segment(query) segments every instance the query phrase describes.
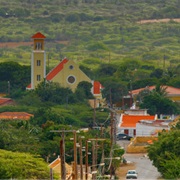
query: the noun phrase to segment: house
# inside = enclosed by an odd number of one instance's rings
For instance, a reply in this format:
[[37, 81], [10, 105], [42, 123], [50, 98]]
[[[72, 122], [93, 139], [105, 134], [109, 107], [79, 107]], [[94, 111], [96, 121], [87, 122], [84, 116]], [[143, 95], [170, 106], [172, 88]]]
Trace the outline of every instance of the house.
[[[52, 171], [52, 173], [55, 173], [60, 176], [58, 177], [61, 177], [61, 160], [59, 156], [53, 161], [53, 162], [48, 165], [49, 167]], [[72, 167], [66, 163], [65, 162], [66, 174], [66, 179], [70, 179], [70, 178], [72, 174]]]
[[178, 124], [176, 123], [180, 123], [180, 115], [178, 115], [178, 116], [173, 118], [171, 124], [170, 122], [170, 127], [173, 128]]
[[91, 80], [79, 67], [79, 65], [77, 64], [72, 60], [65, 58], [55, 67], [46, 75], [46, 53], [44, 47], [45, 49], [45, 36], [39, 32], [32, 36], [33, 42], [33, 49], [31, 57], [31, 82], [27, 87], [26, 89], [35, 89], [39, 83], [46, 79], [46, 81], [56, 82], [60, 84], [62, 87], [69, 88], [74, 92], [76, 88], [80, 82], [85, 81], [91, 83], [92, 83], [92, 89], [91, 91], [96, 98], [102, 98], [101, 91], [103, 87], [100, 83], [101, 82]]
[[170, 123], [173, 121], [169, 120], [158, 120], [150, 121], [144, 120], [140, 120], [140, 121], [136, 123], [136, 136], [158, 136], [158, 133], [162, 131], [169, 131], [170, 129]]
[[34, 116], [34, 115], [24, 112], [4, 112], [0, 113], [0, 120], [30, 120], [30, 118]]
[[0, 98], [0, 106], [13, 105], [14, 105], [14, 101], [10, 98]]
[[151, 116], [147, 113], [147, 109], [128, 109], [123, 111], [118, 112], [117, 110], [116, 115], [116, 117], [118, 122], [117, 123], [116, 130], [117, 134], [121, 133], [126, 134], [133, 137], [136, 136], [136, 124], [141, 120], [153, 121], [153, 120], [157, 119], [157, 115]]
[[[175, 101], [180, 102], [180, 88], [176, 88], [171, 86], [168, 86], [164, 85], [160, 87], [164, 88], [167, 94], [166, 96], [172, 100]], [[131, 91], [131, 93], [134, 99], [137, 95], [138, 95], [141, 91], [146, 90], [152, 91], [153, 90], [157, 87], [155, 86], [147, 86], [147, 87], [134, 90]]]
[[136, 132], [137, 134], [136, 130], [137, 132], [136, 128], [136, 124], [141, 120], [152, 121], [154, 121], [156, 118], [155, 114], [154, 116], [146, 115], [133, 115], [125, 114], [121, 114], [119, 126], [118, 124], [118, 132], [127, 134], [128, 135], [133, 137], [137, 135]]

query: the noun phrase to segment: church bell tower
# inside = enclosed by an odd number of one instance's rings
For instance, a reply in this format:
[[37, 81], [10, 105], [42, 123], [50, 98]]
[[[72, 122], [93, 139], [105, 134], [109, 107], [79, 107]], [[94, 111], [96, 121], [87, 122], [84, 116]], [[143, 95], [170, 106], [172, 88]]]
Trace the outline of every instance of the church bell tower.
[[46, 54], [44, 48], [44, 41], [46, 37], [42, 34], [39, 32], [32, 36], [33, 42], [33, 49], [31, 59], [31, 89], [35, 89], [39, 83], [43, 81], [43, 80], [46, 76]]

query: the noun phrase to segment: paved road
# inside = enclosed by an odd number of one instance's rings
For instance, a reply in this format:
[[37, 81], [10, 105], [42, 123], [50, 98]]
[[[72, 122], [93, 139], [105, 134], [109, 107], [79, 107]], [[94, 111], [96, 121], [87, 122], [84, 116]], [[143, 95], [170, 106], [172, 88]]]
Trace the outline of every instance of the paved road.
[[[147, 156], [147, 154], [133, 154], [125, 153], [125, 155], [124, 156], [127, 161], [134, 162], [136, 167], [136, 171], [138, 172], [138, 179], [144, 180], [148, 179], [146, 180], [155, 180], [160, 179], [160, 175], [161, 176], [159, 172], [157, 171], [156, 167], [153, 166], [152, 163]], [[118, 144], [125, 148], [125, 151], [127, 146], [129, 142], [129, 141], [117, 141], [117, 145]]]

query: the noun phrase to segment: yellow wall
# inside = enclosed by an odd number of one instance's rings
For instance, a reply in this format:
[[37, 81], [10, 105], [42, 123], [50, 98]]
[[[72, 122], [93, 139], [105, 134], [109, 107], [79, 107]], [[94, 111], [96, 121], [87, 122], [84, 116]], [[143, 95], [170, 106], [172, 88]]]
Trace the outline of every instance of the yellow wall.
[[180, 103], [180, 96], [173, 96], [168, 98], [170, 98], [170, 99], [177, 102], [178, 100]]
[[[34, 81], [34, 87], [37, 87], [37, 84], [41, 82], [42, 80], [43, 82], [44, 76], [44, 66], [45, 66], [44, 62], [45, 64], [44, 59], [44, 52], [34, 52], [34, 56], [33, 60], [34, 64], [33, 66], [34, 70], [33, 83]], [[37, 66], [37, 60], [41, 60], [41, 65], [39, 66]], [[41, 77], [41, 81], [37, 81], [37, 75], [40, 75]]]
[[[76, 88], [79, 83], [79, 82], [83, 81], [87, 81], [87, 82], [91, 83], [91, 79], [78, 68], [80, 67], [71, 60], [69, 60], [65, 65], [64, 63], [64, 68], [54, 77], [52, 81], [55, 82], [61, 83], [59, 84], [64, 87], [68, 87], [74, 91], [75, 91]], [[70, 76], [70, 75], [74, 76], [76, 80], [75, 81], [73, 84], [68, 83], [67, 80], [68, 76]], [[70, 69], [70, 66], [73, 66], [73, 69]]]

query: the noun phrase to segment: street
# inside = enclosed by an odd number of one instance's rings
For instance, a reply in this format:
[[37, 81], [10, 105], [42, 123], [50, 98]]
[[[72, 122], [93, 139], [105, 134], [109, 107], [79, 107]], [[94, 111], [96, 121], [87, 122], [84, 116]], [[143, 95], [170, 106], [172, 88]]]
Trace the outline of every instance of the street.
[[[162, 180], [160, 173], [157, 171], [156, 167], [153, 166], [151, 161], [149, 159], [147, 155], [147, 154], [142, 153], [134, 154], [126, 153], [125, 152], [124, 157], [127, 161], [127, 162], [131, 164], [131, 163], [134, 164], [134, 169], [137, 171], [138, 175], [138, 179], [145, 180], [160, 180], [160, 179]], [[129, 141], [121, 140], [122, 141], [117, 141], [117, 145], [118, 144], [125, 148], [126, 151], [126, 148], [129, 143]], [[124, 173], [124, 177], [119, 178], [121, 179], [126, 179]], [[121, 167], [120, 170], [122, 169]]]

